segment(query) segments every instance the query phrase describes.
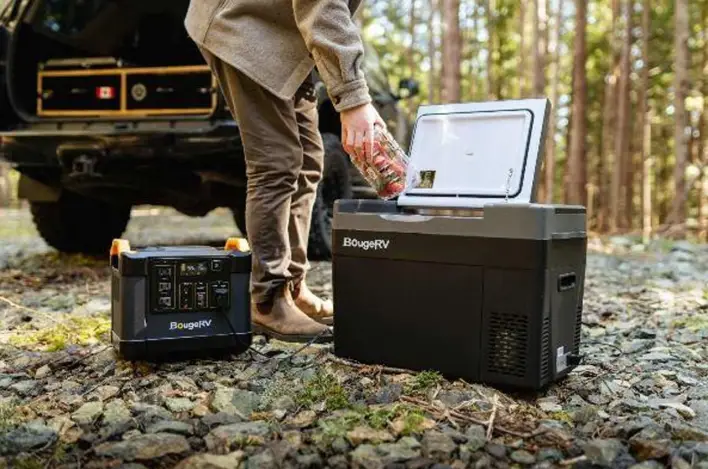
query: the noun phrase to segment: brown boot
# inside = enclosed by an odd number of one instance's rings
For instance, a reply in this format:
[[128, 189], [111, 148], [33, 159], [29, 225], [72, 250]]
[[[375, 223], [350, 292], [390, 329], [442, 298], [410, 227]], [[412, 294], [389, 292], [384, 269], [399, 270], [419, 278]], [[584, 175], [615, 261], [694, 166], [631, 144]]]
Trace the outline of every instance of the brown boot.
[[315, 321], [298, 308], [294, 302], [289, 288], [283, 287], [276, 292], [271, 302], [259, 304], [252, 304], [251, 309], [253, 332], [262, 334], [285, 342], [307, 342], [317, 339], [313, 342], [323, 342], [332, 340], [332, 332], [330, 328]]
[[307, 315], [316, 321], [323, 324], [333, 325], [333, 305], [331, 300], [323, 300], [318, 297], [309, 289], [304, 281], [293, 286], [293, 297], [296, 305]]

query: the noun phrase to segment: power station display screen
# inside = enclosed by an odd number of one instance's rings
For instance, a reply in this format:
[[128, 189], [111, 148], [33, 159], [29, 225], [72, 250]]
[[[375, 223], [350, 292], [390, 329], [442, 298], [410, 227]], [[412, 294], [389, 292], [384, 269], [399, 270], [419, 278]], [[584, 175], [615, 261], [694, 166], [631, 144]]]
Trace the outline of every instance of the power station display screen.
[[230, 273], [226, 267], [229, 263], [224, 259], [201, 259], [197, 260], [167, 259], [152, 259], [149, 271], [150, 291], [150, 307], [153, 312], [160, 313], [220, 311], [226, 311], [230, 305]]

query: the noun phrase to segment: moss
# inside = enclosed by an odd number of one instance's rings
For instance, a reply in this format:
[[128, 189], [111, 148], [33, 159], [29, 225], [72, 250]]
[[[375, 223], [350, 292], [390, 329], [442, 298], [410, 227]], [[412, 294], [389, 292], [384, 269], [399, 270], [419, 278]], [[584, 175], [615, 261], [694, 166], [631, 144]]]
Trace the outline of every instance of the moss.
[[443, 378], [441, 374], [435, 371], [423, 371], [414, 376], [411, 382], [407, 383], [405, 389], [408, 394], [423, 394], [442, 382]]
[[333, 374], [325, 372], [320, 372], [306, 382], [304, 388], [297, 393], [295, 400], [300, 405], [308, 407], [324, 401], [328, 411], [344, 409], [349, 407], [349, 395]]
[[698, 314], [696, 315], [672, 321], [671, 326], [674, 328], [685, 328], [690, 330], [694, 332], [704, 329], [708, 329], [708, 314]]
[[62, 350], [71, 345], [77, 345], [81, 346], [90, 345], [106, 340], [106, 336], [110, 330], [110, 317], [102, 315], [84, 316], [70, 317], [63, 321], [38, 331], [26, 330], [15, 333], [9, 340], [11, 344], [21, 348], [36, 349], [47, 351], [57, 351]]
[[573, 425], [574, 423], [573, 417], [568, 413], [564, 411], [556, 411], [558, 412], [553, 412], [549, 413], [550, 418], [554, 420], [566, 422], [567, 423]]
[[4, 401], [0, 402], [0, 433], [4, 432], [16, 425], [19, 421], [17, 407], [17, 403], [13, 400], [8, 401]]

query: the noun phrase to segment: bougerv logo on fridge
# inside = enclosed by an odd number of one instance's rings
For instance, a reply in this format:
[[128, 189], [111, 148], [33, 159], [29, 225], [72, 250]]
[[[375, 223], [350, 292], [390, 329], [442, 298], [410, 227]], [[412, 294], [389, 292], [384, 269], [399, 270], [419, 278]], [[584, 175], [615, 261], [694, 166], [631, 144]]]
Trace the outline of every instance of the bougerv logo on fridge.
[[209, 319], [210, 320], [203, 320], [191, 322], [170, 322], [169, 330], [190, 330], [206, 328], [210, 326], [213, 320]]
[[365, 251], [372, 250], [380, 250], [387, 249], [391, 240], [378, 239], [370, 240], [361, 240], [354, 238], [348, 237], [344, 237], [342, 246], [361, 249]]

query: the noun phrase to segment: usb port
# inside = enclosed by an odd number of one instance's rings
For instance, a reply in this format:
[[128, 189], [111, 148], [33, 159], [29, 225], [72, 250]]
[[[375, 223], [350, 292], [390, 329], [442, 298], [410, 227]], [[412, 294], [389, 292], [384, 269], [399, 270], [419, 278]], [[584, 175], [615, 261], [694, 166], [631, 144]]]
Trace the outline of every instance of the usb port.
[[168, 292], [171, 290], [172, 286], [172, 284], [168, 282], [161, 282], [159, 285], [159, 291], [160, 293], [164, 292]]

